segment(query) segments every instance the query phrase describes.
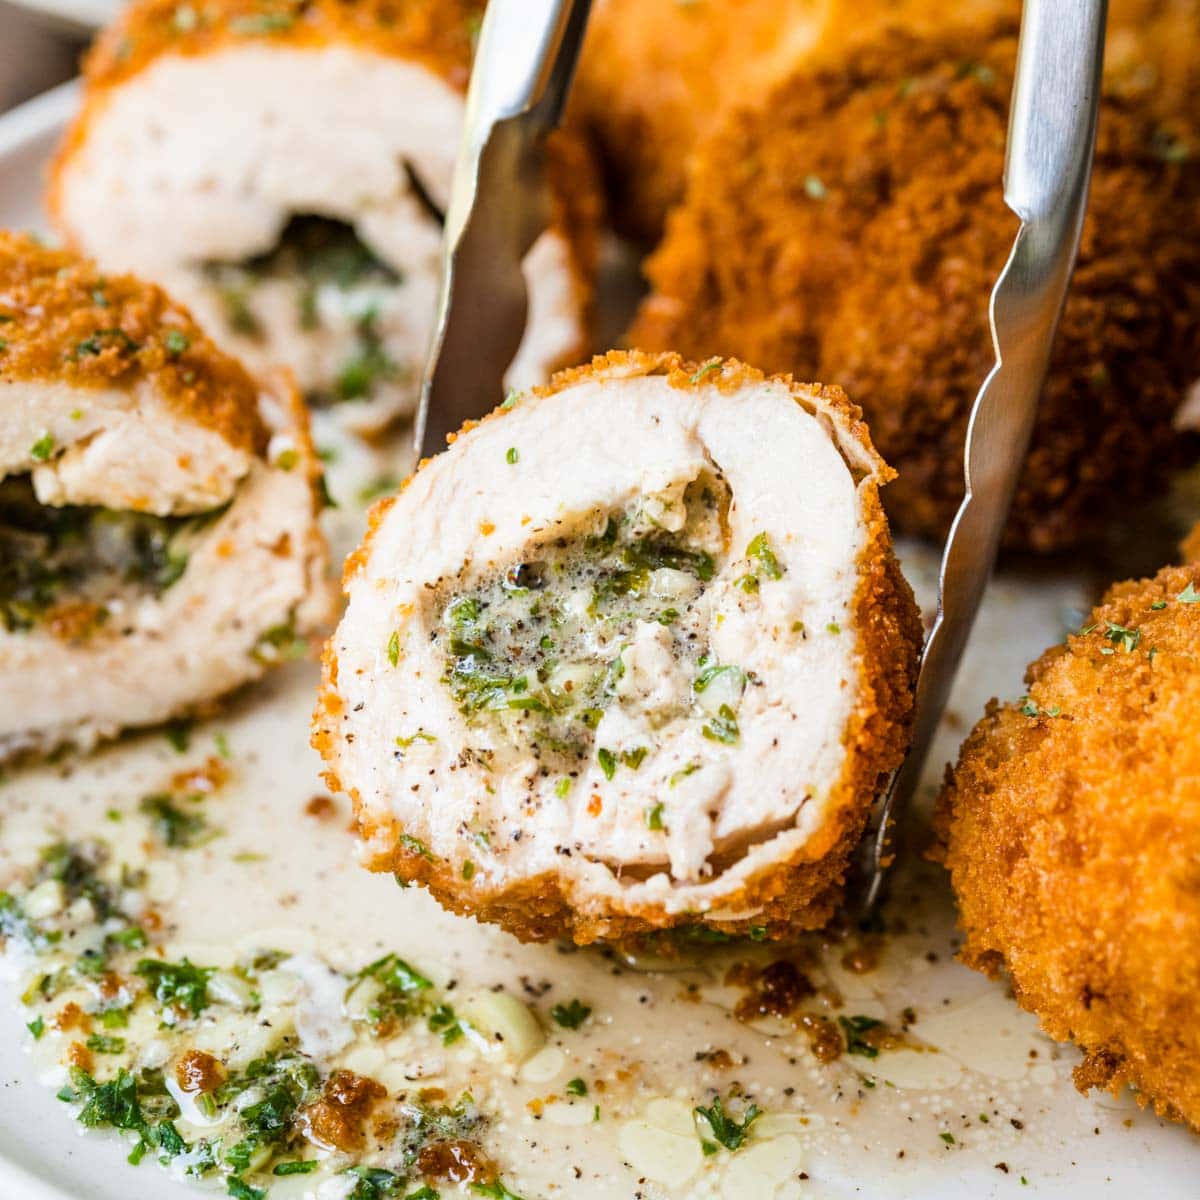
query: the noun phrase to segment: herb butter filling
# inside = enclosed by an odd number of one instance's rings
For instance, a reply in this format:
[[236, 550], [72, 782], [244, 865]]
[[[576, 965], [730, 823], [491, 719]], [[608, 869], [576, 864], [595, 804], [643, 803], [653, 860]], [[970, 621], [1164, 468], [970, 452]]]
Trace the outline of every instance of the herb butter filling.
[[202, 271], [219, 304], [221, 316], [228, 332], [261, 344], [295, 338], [333, 342], [334, 351], [323, 372], [305, 372], [305, 399], [315, 408], [370, 399], [386, 384], [403, 385], [412, 375], [409, 365], [396, 360], [384, 331], [388, 311], [396, 305], [405, 284], [404, 276], [376, 256], [346, 223], [315, 216], [295, 216], [288, 222], [274, 250], [238, 263], [207, 262]]
[[227, 506], [199, 516], [168, 517], [89, 506], [45, 506], [38, 502], [28, 475], [0, 479], [0, 622], [10, 634], [43, 625], [64, 636], [86, 636], [108, 620], [121, 603], [160, 595], [182, 577], [196, 539]]
[[[532, 754], [546, 770], [575, 771], [592, 754], [597, 726], [611, 705], [637, 706], [648, 736], [673, 721], [692, 719], [694, 688], [713, 676], [708, 651], [707, 589], [724, 557], [730, 492], [715, 471], [615, 512], [593, 511], [582, 524], [595, 531], [581, 537], [561, 537], [539, 545], [529, 558], [448, 597], [438, 615], [435, 636], [444, 664], [443, 682], [468, 723], [502, 745]], [[649, 640], [694, 687], [658, 689], [648, 698], [632, 676], [631, 649]], [[637, 769], [651, 746], [596, 750], [601, 768], [610, 778], [619, 764]]]

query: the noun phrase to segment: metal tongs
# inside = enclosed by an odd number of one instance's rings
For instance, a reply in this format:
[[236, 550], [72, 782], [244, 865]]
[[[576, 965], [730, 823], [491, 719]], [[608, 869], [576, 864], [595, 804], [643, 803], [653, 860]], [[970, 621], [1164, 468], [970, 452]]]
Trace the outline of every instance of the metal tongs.
[[545, 136], [558, 124], [577, 63], [590, 10], [590, 0], [491, 0], [486, 8], [467, 97], [465, 120], [445, 223], [440, 297], [434, 338], [426, 368], [415, 428], [415, 442], [418, 458], [443, 450], [447, 434], [492, 410], [503, 398], [503, 376], [516, 354], [527, 320], [527, 293], [520, 262], [549, 222], [550, 206], [542, 160]]
[[940, 571], [937, 613], [922, 654], [916, 690], [913, 739], [907, 757], [874, 806], [853, 899], [864, 915], [879, 901], [896, 824], [917, 787], [994, 564], [1028, 445], [1053, 343], [1077, 254], [1091, 174], [1100, 92], [1108, 0], [1025, 0], [1010, 113], [1004, 181], [1004, 201], [1021, 220], [1012, 250], [992, 292], [988, 311], [996, 361], [979, 391], [970, 414], [964, 456], [966, 492], [946, 540]]
[[[913, 741], [906, 759], [875, 803], [854, 890], [854, 906], [868, 913], [880, 896], [897, 820], [916, 789], [994, 563], [1024, 458], [1079, 243], [1093, 159], [1107, 9], [1106, 0], [1025, 0], [1009, 124], [1003, 197], [1020, 221], [1013, 249], [991, 295], [989, 314], [996, 360], [971, 409], [964, 459], [966, 494], [944, 546], [936, 618], [924, 647], [917, 684]], [[547, 221], [536, 147], [561, 113], [586, 24], [589, 0], [490, 0], [467, 101], [467, 120], [446, 223], [443, 278], [436, 337], [426, 373], [416, 431], [418, 453], [436, 453], [446, 433], [494, 408], [502, 393], [502, 378], [523, 332], [527, 304], [519, 262]]]

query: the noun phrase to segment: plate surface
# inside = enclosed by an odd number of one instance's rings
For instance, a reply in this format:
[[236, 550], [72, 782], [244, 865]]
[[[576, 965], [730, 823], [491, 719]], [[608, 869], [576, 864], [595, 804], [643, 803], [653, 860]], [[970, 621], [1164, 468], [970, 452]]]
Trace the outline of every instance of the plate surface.
[[[553, 980], [553, 995], [591, 997], [600, 1018], [580, 1054], [623, 1053], [638, 1058], [646, 1074], [693, 1097], [696, 1047], [736, 1044], [751, 1060], [744, 1081], [781, 1104], [789, 1080], [813, 1116], [803, 1144], [806, 1186], [739, 1185], [707, 1168], [666, 1194], [629, 1166], [628, 1120], [574, 1128], [538, 1125], [525, 1108], [531, 1088], [515, 1077], [496, 1092], [504, 1111], [505, 1175], [522, 1195], [599, 1198], [632, 1196], [837, 1197], [1085, 1197], [1151, 1194], [1160, 1200], [1195, 1196], [1200, 1144], [1183, 1130], [1140, 1112], [1128, 1098], [1081, 1098], [1070, 1084], [1074, 1052], [1049, 1044], [997, 986], [952, 963], [952, 919], [943, 879], [927, 869], [904, 884], [932, 900], [914, 900], [914, 921], [924, 933], [860, 986], [862, 1005], [912, 998], [921, 1013], [988, 1014], [979, 1030], [942, 1018], [942, 1048], [954, 1085], [919, 1080], [876, 1091], [850, 1107], [828, 1095], [818, 1072], [798, 1066], [787, 1034], [734, 1024], [714, 985], [712, 1002], [685, 1006], [677, 1000], [683, 976], [713, 985], [713, 960], [684, 964], [684, 972], [625, 968], [593, 951], [564, 955], [555, 947], [522, 947], [498, 931], [448, 916], [423, 895], [357, 869], [344, 821], [323, 828], [299, 815], [320, 784], [306, 734], [316, 669], [298, 663], [257, 687], [219, 718], [192, 731], [193, 754], [205, 752], [217, 732], [229, 740], [237, 773], [234, 793], [222, 801], [226, 845], [261, 853], [241, 866], [205, 847], [180, 862], [175, 914], [192, 949], [250, 940], [297, 952], [317, 945], [335, 961], [363, 962], [389, 950], [480, 987], [522, 977]], [[13, 1200], [176, 1200], [198, 1193], [148, 1164], [133, 1170], [118, 1139], [83, 1134], [38, 1074], [19, 1008], [5, 997], [0, 1007], [0, 1197]], [[926, 798], [989, 696], [1018, 696], [1025, 664], [1079, 621], [1099, 583], [1086, 573], [1043, 567], [1002, 572], [991, 592], [931, 761]], [[41, 767], [10, 773], [0, 785], [0, 876], [48, 835], [98, 822], [109, 803], [142, 794], [181, 760], [159, 733], [134, 738], [67, 768]], [[0, 225], [41, 227], [38, 197], [46, 162], [77, 97], [67, 86], [0, 119]], [[404, 451], [393, 446], [394, 461], [347, 456], [330, 480], [335, 496], [348, 499], [389, 465], [399, 473]], [[954, 1146], [908, 1131], [984, 1108], [1021, 1118], [960, 1133]], [[936, 561], [929, 548], [904, 551], [905, 567], [923, 605], [932, 600]], [[329, 531], [337, 553], [352, 547], [362, 522], [362, 508], [348, 500]], [[580, 1183], [562, 1184], [567, 1164], [581, 1168]], [[938, 947], [937, 963], [925, 961], [925, 947]]]

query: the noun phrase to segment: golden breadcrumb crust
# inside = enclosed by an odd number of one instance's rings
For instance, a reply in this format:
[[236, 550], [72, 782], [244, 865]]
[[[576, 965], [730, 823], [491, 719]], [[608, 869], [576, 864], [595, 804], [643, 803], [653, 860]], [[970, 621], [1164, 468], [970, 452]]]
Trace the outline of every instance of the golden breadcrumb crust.
[[[145, 380], [171, 405], [189, 419], [220, 433], [232, 445], [263, 454], [268, 435], [258, 413], [258, 385], [237, 361], [217, 349], [184, 308], [173, 303], [161, 289], [128, 275], [103, 275], [91, 261], [67, 251], [49, 249], [30, 236], [0, 231], [0, 381], [60, 381], [75, 387], [128, 389]], [[298, 427], [307, 431], [306, 417]]]
[[485, 5], [481, 0], [207, 0], [194, 4], [170, 0], [140, 0], [125, 7], [116, 21], [103, 33], [85, 59], [85, 76], [90, 92], [126, 80], [162, 54], [205, 55], [233, 43], [264, 43], [313, 48], [332, 43], [347, 43], [390, 56], [419, 61], [460, 91], [466, 88], [476, 35]]
[[[1048, 651], [1028, 670], [1029, 697], [1020, 704], [991, 704], [949, 773], [936, 818], [939, 857], [949, 869], [966, 937], [961, 959], [991, 976], [1005, 970], [1020, 1004], [1036, 1014], [1051, 1037], [1076, 1042], [1086, 1055], [1075, 1076], [1079, 1088], [1135, 1086], [1140, 1102], [1200, 1130], [1200, 1085], [1194, 1068], [1200, 1043], [1200, 740], [1196, 699], [1200, 684], [1200, 602], [1199, 554], [1189, 566], [1165, 568], [1155, 578], [1120, 583], [1111, 589], [1078, 634]], [[1189, 543], [1193, 554], [1200, 550], [1200, 528]]]
[[[914, 599], [894, 557], [887, 522], [878, 498], [878, 484], [892, 473], [875, 454], [859, 411], [838, 388], [817, 387], [820, 398], [830, 406], [840, 427], [860, 441], [872, 459], [875, 476], [862, 484], [865, 537], [854, 604], [854, 623], [859, 645], [858, 702], [842, 736], [848, 754], [841, 778], [829, 794], [829, 816], [819, 832], [799, 853], [754, 875], [738, 893], [722, 898], [721, 908], [756, 910], [753, 918], [709, 924], [731, 935], [762, 927], [772, 939], [826, 925], [840, 899], [845, 872], [882, 779], [901, 762], [908, 744], [914, 683], [923, 630]], [[371, 868], [426, 887], [450, 911], [501, 925], [524, 942], [568, 936], [578, 944], [621, 940], [644, 933], [696, 924], [696, 915], [670, 914], [657, 905], [600, 906], [554, 872], [523, 880], [505, 888], [489, 888], [481, 873], [466, 882], [457, 863], [429, 857], [419, 844], [403, 843], [404, 827], [368, 811], [356, 789], [345, 787], [334, 769], [343, 703], [338, 691], [338, 664], [332, 638], [325, 647], [323, 679], [313, 723], [313, 744], [330, 765], [324, 775], [331, 789], [351, 795], [361, 836], [369, 843], [381, 840], [392, 848], [368, 861]], [[674, 388], [735, 390], [768, 379], [762, 372], [727, 359], [720, 374], [699, 374], [700, 366], [671, 353], [609, 352], [588, 365], [562, 372], [533, 394], [548, 397], [595, 376], [619, 372], [633, 375], [662, 374]], [[396, 497], [375, 504], [365, 540], [346, 563], [344, 583], [347, 590], [370, 556], [372, 542]], [[789, 377], [772, 377], [792, 389], [801, 404], [807, 392]], [[507, 410], [498, 409], [483, 420], [503, 419]]]
[[667, 212], [684, 195], [689, 156], [731, 108], [744, 106], [762, 96], [776, 80], [804, 63], [816, 63], [846, 44], [866, 40], [890, 25], [915, 31], [980, 20], [1001, 12], [1019, 13], [1019, 0], [958, 0], [952, 7], [932, 0], [705, 0], [701, 3], [682, 3], [678, 0], [598, 0], [594, 3], [574, 100], [582, 120], [597, 141], [611, 189], [613, 217], [619, 231], [648, 244], [659, 238]]
[[[735, 354], [772, 369], [836, 380], [860, 400], [881, 452], [901, 473], [887, 506], [900, 529], [928, 535], [943, 534], [963, 496], [961, 453], [968, 409], [992, 362], [986, 299], [1011, 245], [1017, 220], [1002, 202], [1001, 185], [1016, 28], [1002, 21], [990, 28], [920, 38], [892, 31], [825, 67], [796, 71], [762, 103], [734, 114], [695, 152], [686, 202], [671, 214], [665, 240], [646, 266], [652, 288], [627, 339], [642, 348], [673, 346], [690, 355]], [[1008, 533], [1008, 544], [1052, 552], [1096, 534], [1112, 511], [1159, 490], [1171, 467], [1195, 455], [1197, 443], [1171, 426], [1200, 360], [1200, 241], [1193, 236], [1200, 186], [1195, 99], [1165, 119], [1149, 61], [1140, 76], [1127, 55], [1102, 104], [1095, 172], [1079, 260]]]

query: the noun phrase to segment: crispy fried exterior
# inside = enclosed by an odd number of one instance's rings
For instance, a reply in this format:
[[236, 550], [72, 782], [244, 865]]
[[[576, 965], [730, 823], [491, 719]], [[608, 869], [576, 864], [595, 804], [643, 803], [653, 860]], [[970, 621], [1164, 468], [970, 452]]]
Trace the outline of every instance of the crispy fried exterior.
[[[0, 381], [60, 381], [75, 387], [128, 389], [144, 379], [169, 403], [189, 419], [221, 433], [231, 444], [263, 454], [269, 436], [257, 409], [259, 386], [237, 361], [217, 349], [184, 308], [173, 303], [162, 290], [128, 275], [102, 275], [93, 263], [70, 252], [48, 249], [30, 236], [0, 231]], [[307, 417], [300, 417], [298, 422], [307, 443]]]
[[652, 242], [660, 232], [667, 211], [684, 193], [687, 156], [716, 120], [728, 99], [759, 91], [777, 70], [776, 63], [793, 60], [818, 33], [833, 0], [706, 0], [697, 4], [682, 4], [675, 0], [600, 0], [594, 3], [572, 102], [601, 149], [614, 219], [620, 231], [641, 241]]
[[[732, 116], [696, 155], [686, 203], [672, 214], [665, 242], [647, 264], [653, 289], [627, 339], [644, 348], [679, 344], [689, 354], [734, 353], [771, 368], [839, 380], [861, 401], [882, 454], [901, 472], [887, 507], [902, 530], [935, 536], [945, 531], [962, 497], [961, 451], [969, 406], [993, 359], [985, 301], [1017, 228], [1000, 190], [1016, 28], [1000, 21], [989, 34], [972, 29], [934, 38], [895, 32], [848, 53], [840, 65], [798, 73], [775, 90], [768, 102]], [[1136, 88], [1137, 71], [1125, 60], [1119, 84], [1103, 101], [1095, 172], [1080, 257], [1008, 534], [1009, 545], [1050, 552], [1088, 538], [1113, 510], [1159, 489], [1169, 468], [1195, 456], [1197, 441], [1177, 435], [1171, 423], [1200, 362], [1200, 242], [1192, 235], [1200, 194], [1197, 128], [1187, 107], [1165, 124], [1156, 91]]]
[[1135, 1086], [1140, 1102], [1200, 1130], [1200, 1087], [1194, 1067], [1200, 1044], [1200, 734], [1195, 717], [1200, 676], [1200, 603], [1185, 602], [1200, 582], [1200, 560], [1164, 570], [1151, 579], [1121, 583], [1110, 590], [1081, 633], [1045, 653], [1028, 673], [1029, 697], [1021, 706], [992, 703], [950, 772], [937, 810], [938, 855], [949, 868], [966, 938], [960, 957], [989, 976], [1006, 970], [1020, 1005], [1036, 1013], [1053, 1038], [1076, 1041], [1087, 1057], [1075, 1073], [1079, 1088]]
[[477, 34], [485, 0], [210, 0], [195, 6], [172, 0], [140, 0], [125, 7], [117, 20], [102, 34], [85, 60], [85, 75], [90, 92], [124, 81], [163, 54], [204, 55], [231, 44], [261, 42], [311, 48], [333, 43], [347, 43], [383, 54], [421, 62], [459, 90], [465, 90]]
[[612, 200], [612, 214], [619, 232], [648, 244], [659, 238], [668, 210], [684, 196], [689, 156], [729, 110], [752, 102], [801, 64], [814, 64], [891, 26], [921, 32], [1019, 10], [1018, 0], [958, 0], [951, 13], [936, 0], [698, 0], [598, 0], [593, 9], [576, 85], [575, 105], [601, 151]]
[[[913, 690], [923, 633], [914, 598], [893, 554], [890, 534], [874, 479], [864, 484], [863, 503], [866, 528], [854, 614], [859, 643], [859, 702], [842, 736], [848, 757], [841, 777], [829, 794], [830, 814], [819, 835], [793, 857], [755, 875], [741, 892], [722, 899], [722, 908], [759, 910], [750, 919], [706, 924], [735, 936], [762, 927], [772, 939], [827, 924], [841, 898], [845, 873], [882, 780], [902, 760], [909, 741]], [[455, 866], [401, 840], [405, 831], [396, 821], [381, 821], [366, 809], [356, 788], [346, 788], [331, 767], [324, 774], [330, 788], [351, 795], [360, 834], [366, 842], [383, 841], [390, 849], [368, 861], [368, 867], [424, 886], [450, 911], [502, 926], [524, 942], [566, 937], [580, 944], [617, 940], [696, 923], [695, 916], [667, 913], [657, 906], [600, 907], [557, 874], [547, 873], [503, 889], [487, 889], [481, 876], [465, 881]], [[672, 353], [610, 352], [585, 366], [562, 372], [534, 394], [546, 397], [615, 367], [631, 374], [662, 374], [679, 390], [713, 386], [713, 378], [698, 383], [698, 365]], [[312, 744], [332, 764], [343, 702], [338, 691], [338, 663], [331, 638], [323, 655], [323, 680], [314, 717]], [[886, 481], [892, 473], [874, 453], [859, 411], [838, 388], [820, 388], [840, 424], [870, 451], [879, 479]], [[347, 589], [369, 558], [372, 542], [396, 497], [375, 504], [364, 543], [346, 562], [344, 582]], [[730, 390], [767, 379], [762, 372], [727, 359], [718, 386]], [[503, 419], [507, 410], [499, 409], [484, 420]], [[791, 377], [774, 377], [792, 388]]]

